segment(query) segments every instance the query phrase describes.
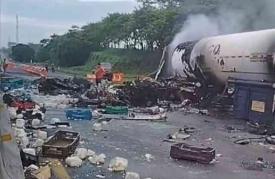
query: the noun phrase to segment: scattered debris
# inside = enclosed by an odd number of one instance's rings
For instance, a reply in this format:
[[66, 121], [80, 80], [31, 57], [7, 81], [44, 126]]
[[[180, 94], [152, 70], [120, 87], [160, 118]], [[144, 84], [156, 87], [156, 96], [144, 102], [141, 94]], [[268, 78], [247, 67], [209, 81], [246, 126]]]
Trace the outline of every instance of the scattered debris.
[[65, 160], [66, 164], [71, 167], [80, 167], [82, 164], [82, 160], [77, 156], [73, 156], [71, 157], [67, 157]]
[[17, 119], [16, 122], [16, 127], [19, 128], [23, 128], [25, 125], [25, 120], [23, 119]]
[[23, 152], [27, 154], [29, 154], [35, 156], [36, 154], [36, 150], [33, 148], [26, 148], [22, 150], [24, 151]]
[[31, 172], [32, 176], [38, 179], [50, 179], [52, 177], [51, 172], [51, 168], [48, 166], [44, 166], [46, 167], [42, 167], [38, 169]]
[[270, 144], [275, 145], [275, 136], [270, 136], [266, 137], [266, 142]]
[[131, 172], [127, 172], [125, 178], [126, 179], [140, 179], [140, 177], [138, 173]]
[[59, 130], [59, 131], [56, 132], [53, 137], [52, 137], [43, 144], [42, 148], [42, 152], [43, 156], [47, 157], [60, 158], [65, 158], [75, 153], [76, 148], [79, 143], [80, 138], [80, 134], [76, 132]]
[[154, 156], [150, 154], [145, 154], [145, 157], [147, 162], [152, 162], [150, 161], [154, 159]]
[[96, 175], [96, 178], [98, 178], [102, 179], [107, 178], [103, 175]]
[[189, 134], [194, 132], [186, 128], [187, 129], [185, 132], [185, 129], [180, 129], [176, 132], [172, 134], [170, 134], [166, 137], [168, 138], [163, 140], [166, 142], [179, 143], [187, 139], [192, 135]]
[[54, 176], [59, 179], [71, 179], [71, 178], [68, 173], [67, 170], [59, 160], [53, 159], [52, 161], [51, 159], [49, 165], [52, 171], [53, 176]]
[[67, 119], [72, 120], [91, 120], [92, 118], [92, 114], [90, 109], [86, 108], [70, 108], [65, 110]]
[[268, 131], [266, 127], [258, 124], [258, 123], [247, 122], [246, 126], [248, 131], [253, 134], [260, 135], [266, 135]]
[[79, 158], [83, 160], [87, 158], [88, 154], [88, 150], [85, 148], [77, 148], [74, 155], [78, 156]]
[[119, 171], [125, 171], [127, 169], [128, 165], [128, 160], [124, 158], [118, 157], [113, 158], [110, 162], [109, 167], [109, 169], [112, 171], [118, 172]]
[[241, 139], [234, 141], [234, 143], [242, 145], [246, 145], [250, 143], [250, 140], [248, 139]]
[[95, 123], [93, 126], [93, 130], [98, 132], [103, 130], [103, 128], [101, 123]]
[[52, 118], [50, 124], [54, 124], [59, 123], [62, 121], [58, 118]]
[[183, 130], [181, 129], [182, 132], [183, 131], [187, 134], [191, 134], [196, 132], [196, 129], [193, 127], [184, 127]]
[[31, 164], [31, 165], [27, 167], [27, 169], [36, 170], [40, 169], [39, 168], [39, 167], [33, 164]]
[[178, 144], [175, 144], [171, 146], [170, 154], [171, 158], [181, 160], [187, 160], [194, 161], [205, 164], [209, 164], [214, 158], [215, 160], [215, 149], [209, 147], [207, 148], [197, 147], [182, 143]]
[[88, 159], [90, 162], [91, 163], [96, 165], [100, 165], [105, 163], [105, 161], [106, 155], [104, 154], [97, 155], [93, 154], [95, 155], [89, 157]]
[[265, 167], [263, 158], [260, 157], [256, 160], [258, 161], [252, 162], [244, 162], [243, 160], [242, 164], [242, 167], [248, 170], [253, 170], [262, 171]]
[[46, 135], [48, 135], [46, 131], [38, 130], [37, 131], [37, 138], [39, 139], [46, 140], [48, 136]]
[[33, 147], [36, 147], [34, 148], [38, 147], [42, 147], [43, 143], [44, 145], [44, 140], [41, 139], [37, 139], [33, 145]]
[[252, 142], [253, 141], [261, 141], [265, 140], [265, 137], [256, 137], [254, 138], [249, 138], [239, 139], [234, 141], [235, 144], [246, 145]]
[[103, 125], [107, 125], [109, 123], [107, 121], [103, 121], [102, 124]]
[[[41, 78], [41, 79], [37, 81], [38, 85], [38, 89], [40, 93], [52, 95], [65, 94], [69, 94], [74, 95], [78, 93], [82, 93], [82, 94], [88, 89], [90, 85], [89, 85], [88, 81], [79, 79], [66, 79], [62, 80], [55, 78], [49, 78], [45, 79]], [[81, 81], [81, 83], [78, 82]]]
[[89, 149], [88, 148], [87, 155], [89, 157], [94, 156], [96, 153], [93, 151]]
[[40, 125], [41, 121], [38, 119], [33, 119], [32, 122], [32, 126], [35, 127]]

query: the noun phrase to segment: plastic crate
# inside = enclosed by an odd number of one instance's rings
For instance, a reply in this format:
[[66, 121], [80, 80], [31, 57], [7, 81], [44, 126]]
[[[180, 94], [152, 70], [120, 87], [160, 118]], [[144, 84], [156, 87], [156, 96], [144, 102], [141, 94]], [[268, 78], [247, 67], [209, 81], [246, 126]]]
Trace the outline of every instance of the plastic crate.
[[79, 143], [80, 138], [80, 134], [76, 132], [68, 131], [58, 131], [42, 145], [42, 153], [43, 157], [58, 158], [65, 158], [73, 154], [75, 151]]
[[105, 109], [105, 113], [108, 114], [115, 114], [124, 115], [128, 115], [128, 107], [126, 106], [107, 106]]
[[24, 83], [23, 80], [19, 79], [6, 79], [2, 81], [1, 84], [1, 89], [3, 90], [8, 90], [6, 89], [11, 90], [22, 88], [24, 87]]
[[178, 143], [180, 144], [175, 144], [171, 146], [170, 155], [171, 158], [178, 160], [186, 160], [193, 161], [205, 164], [208, 164], [215, 159], [215, 148], [205, 147], [206, 148], [193, 146], [183, 143]]
[[10, 105], [13, 107], [16, 107], [22, 110], [30, 109], [34, 109], [36, 104], [33, 102], [14, 102]]
[[91, 113], [90, 109], [84, 108], [69, 108], [71, 109], [67, 109], [66, 112], [65, 110], [67, 119], [72, 120], [91, 120], [92, 118], [92, 111]]

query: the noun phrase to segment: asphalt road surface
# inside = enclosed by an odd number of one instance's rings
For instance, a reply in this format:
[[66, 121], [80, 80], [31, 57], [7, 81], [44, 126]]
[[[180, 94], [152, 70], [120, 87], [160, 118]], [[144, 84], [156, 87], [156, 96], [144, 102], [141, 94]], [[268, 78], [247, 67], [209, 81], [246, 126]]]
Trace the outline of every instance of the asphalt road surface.
[[[275, 178], [275, 169], [265, 169], [261, 171], [245, 170], [241, 165], [242, 161], [256, 161], [258, 157], [262, 157], [266, 161], [275, 162], [275, 155], [269, 148], [270, 146], [261, 145], [261, 142], [256, 142], [246, 145], [240, 145], [232, 143], [238, 138], [253, 137], [257, 137], [245, 131], [245, 122], [228, 118], [229, 119], [222, 119], [203, 116], [196, 114], [186, 114], [182, 112], [169, 113], [167, 122], [132, 121], [114, 120], [110, 121], [104, 128], [107, 131], [97, 132], [92, 131], [92, 126], [95, 121], [71, 121], [74, 130], [81, 133], [82, 141], [80, 146], [94, 150], [97, 154], [104, 153], [107, 157], [105, 166], [97, 167], [91, 165], [87, 160], [81, 168], [73, 169], [68, 169], [74, 179], [87, 179], [96, 178], [95, 176], [100, 174], [112, 179], [118, 179], [123, 178], [123, 173], [113, 173], [107, 170], [109, 161], [113, 158], [117, 156], [123, 157], [129, 160], [128, 171], [137, 172], [141, 175], [141, 178], [164, 179], [230, 179], [234, 178], [241, 179], [268, 179]], [[169, 154], [171, 143], [163, 142], [167, 135], [185, 126], [196, 128], [196, 132], [191, 137], [185, 141], [186, 143], [214, 147], [218, 156], [216, 164], [205, 165], [187, 161], [176, 161], [170, 158]], [[52, 109], [47, 112], [47, 118], [58, 117], [66, 121], [64, 112], [60, 110]], [[151, 154], [154, 158], [149, 162], [145, 159], [145, 154]], [[229, 132], [226, 128], [229, 126], [238, 129], [234, 132]]]
[[[197, 114], [186, 114], [182, 112], [169, 113], [167, 122], [134, 121], [112, 120], [104, 127], [105, 131], [99, 132], [94, 132], [91, 127], [96, 120], [88, 121], [70, 121], [72, 125], [72, 130], [80, 132], [82, 141], [79, 147], [84, 147], [94, 150], [97, 154], [104, 153], [107, 157], [105, 165], [98, 167], [94, 166], [87, 161], [85, 161], [83, 166], [79, 168], [70, 168], [68, 169], [73, 179], [89, 179], [96, 178], [96, 175], [103, 175], [108, 179], [120, 179], [124, 178], [124, 173], [115, 173], [108, 171], [108, 165], [111, 159], [117, 156], [126, 158], [129, 162], [128, 171], [138, 172], [142, 178], [163, 179], [222, 179], [270, 179], [275, 178], [275, 169], [265, 169], [262, 171], [246, 170], [241, 165], [242, 162], [255, 161], [260, 157], [269, 162], [275, 162], [275, 153], [271, 148], [275, 146], [269, 145], [265, 145], [264, 142], [254, 142], [247, 145], [242, 145], [234, 144], [234, 141], [240, 138], [253, 137], [259, 137], [248, 133], [245, 128], [245, 121], [237, 120], [230, 117], [214, 117], [204, 116]], [[205, 165], [187, 161], [176, 161], [170, 158], [169, 153], [172, 143], [162, 142], [168, 135], [186, 126], [196, 128], [196, 132], [184, 142], [191, 144], [209, 146], [216, 149], [216, 154], [220, 154], [215, 164]], [[51, 118], [56, 117], [66, 121], [64, 109], [48, 109], [46, 116], [46, 122], [49, 122]], [[146, 160], [145, 154], [151, 154], [154, 158], [150, 162]], [[62, 73], [49, 74], [52, 77], [65, 77]], [[228, 132], [227, 127], [238, 129], [233, 132]]]

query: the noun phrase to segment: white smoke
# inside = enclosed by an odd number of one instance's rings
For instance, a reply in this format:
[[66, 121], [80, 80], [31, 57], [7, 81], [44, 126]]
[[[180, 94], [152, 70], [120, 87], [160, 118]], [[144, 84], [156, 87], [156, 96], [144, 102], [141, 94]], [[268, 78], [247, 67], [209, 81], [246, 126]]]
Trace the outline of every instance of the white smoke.
[[[220, 34], [219, 26], [218, 25], [215, 20], [215, 19], [210, 18], [205, 15], [201, 14], [197, 14], [199, 15], [190, 15], [185, 22], [180, 32], [175, 36], [173, 41], [170, 45], [170, 48], [173, 49], [178, 45], [183, 42], [190, 41], [198, 40], [204, 37], [212, 36]], [[199, 27], [198, 25], [199, 23]]]
[[[167, 53], [168, 63], [166, 63], [166, 73], [170, 74], [174, 72], [172, 72], [171, 64], [171, 60], [172, 54], [174, 50], [179, 44], [189, 41], [195, 41], [207, 37], [226, 34], [243, 32], [248, 31], [260, 30], [264, 29], [275, 28], [275, 0], [216, 0], [217, 3], [220, 2], [220, 4], [216, 11], [208, 14], [190, 14], [186, 19], [179, 33], [176, 34], [173, 40], [169, 45]], [[190, 2], [195, 3], [195, 0], [190, 0], [185, 2]]]
[[175, 36], [170, 46], [172, 49], [179, 44], [188, 41], [192, 41], [201, 39], [201, 38], [218, 35], [233, 33], [258, 30], [271, 28], [275, 28], [275, 0], [238, 0], [234, 1], [224, 0], [222, 5], [218, 8], [217, 12], [213, 13], [209, 15], [201, 14], [191, 14], [183, 24], [181, 31]]

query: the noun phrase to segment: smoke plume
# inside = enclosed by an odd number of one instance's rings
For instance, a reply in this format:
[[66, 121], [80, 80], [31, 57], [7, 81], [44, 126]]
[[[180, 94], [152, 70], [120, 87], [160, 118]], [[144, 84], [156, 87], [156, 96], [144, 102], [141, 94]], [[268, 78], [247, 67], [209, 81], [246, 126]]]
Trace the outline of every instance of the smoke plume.
[[181, 30], [175, 37], [170, 47], [172, 48], [183, 42], [188, 41], [198, 40], [205, 37], [217, 35], [235, 33], [249, 31], [259, 30], [264, 29], [275, 28], [275, 0], [220, 0], [220, 4], [215, 12], [208, 14], [193, 14], [188, 16], [186, 21], [185, 21]]

